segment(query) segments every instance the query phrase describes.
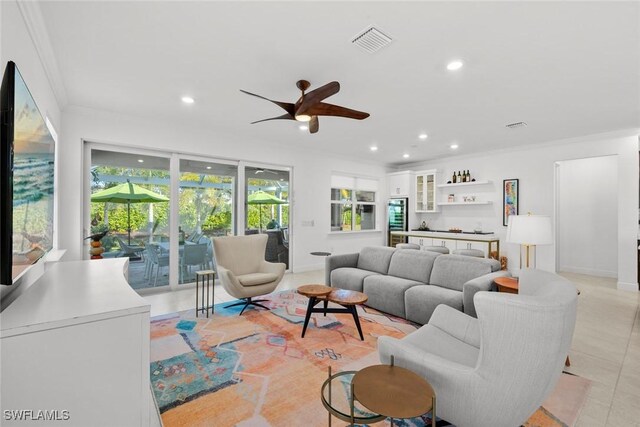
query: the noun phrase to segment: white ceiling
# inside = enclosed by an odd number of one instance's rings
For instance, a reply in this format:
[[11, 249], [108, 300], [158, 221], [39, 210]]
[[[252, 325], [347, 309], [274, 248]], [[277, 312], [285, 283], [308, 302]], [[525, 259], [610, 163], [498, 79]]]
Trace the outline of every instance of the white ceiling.
[[[298, 146], [318, 146], [349, 157], [397, 164], [452, 155], [449, 145], [457, 141], [459, 155], [640, 126], [640, 2], [170, 2], [53, 2], [40, 3], [70, 104], [167, 120], [187, 126], [209, 127], [223, 132]], [[301, 132], [293, 121], [274, 121], [252, 125], [248, 122], [283, 114], [274, 104], [239, 93], [240, 88], [280, 101], [294, 102], [300, 94], [294, 84], [298, 79], [309, 79], [313, 88], [337, 79], [342, 91], [326, 101], [371, 113], [365, 121], [321, 117], [319, 134]], [[393, 44], [374, 54], [365, 53], [349, 43], [352, 36], [373, 23], [393, 38]], [[457, 72], [446, 71], [446, 62], [460, 57], [466, 65]], [[525, 120], [529, 127], [508, 131], [505, 124]], [[189, 94], [197, 100], [191, 107], [181, 103], [180, 97]], [[421, 131], [430, 134], [426, 142], [416, 138]], [[375, 154], [367, 148], [374, 143], [380, 148]]]

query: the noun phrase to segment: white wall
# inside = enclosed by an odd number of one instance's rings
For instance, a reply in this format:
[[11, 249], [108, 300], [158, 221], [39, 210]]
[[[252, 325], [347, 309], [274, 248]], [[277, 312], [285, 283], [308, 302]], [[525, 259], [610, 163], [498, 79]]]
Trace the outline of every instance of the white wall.
[[[261, 141], [241, 140], [234, 135], [224, 135], [205, 129], [186, 128], [169, 123], [74, 107], [68, 107], [63, 114], [63, 137], [60, 146], [60, 215], [63, 219], [60, 224], [60, 246], [68, 250], [67, 259], [81, 259], [87, 250], [83, 245], [82, 238], [87, 233], [83, 228], [86, 219], [82, 218], [83, 204], [83, 182], [90, 178], [83, 175], [82, 153], [84, 140], [88, 141], [208, 156], [216, 158], [262, 162], [293, 167], [293, 202], [292, 247], [294, 272], [323, 267], [325, 259], [309, 255], [313, 251], [326, 251], [337, 253], [357, 251], [363, 246], [384, 244], [384, 232], [343, 235], [330, 234], [330, 184], [332, 172], [350, 173], [379, 179], [380, 201], [377, 214], [380, 228], [385, 229], [386, 168], [381, 165], [345, 160], [337, 156], [328, 154], [316, 149], [275, 146]], [[307, 221], [314, 221], [314, 226], [302, 226]]]
[[44, 67], [17, 1], [13, 0], [0, 2], [1, 15], [0, 38], [1, 45], [0, 52], [0, 59], [3, 73], [7, 61], [14, 61], [18, 67], [22, 76], [37, 104], [42, 114], [48, 116], [55, 128], [60, 132], [61, 122], [61, 112]]
[[[15, 62], [35, 101], [42, 114], [48, 117], [59, 133], [61, 126], [61, 112], [44, 67], [33, 41], [32, 35], [20, 8], [15, 0], [0, 1], [0, 73], [4, 73], [6, 64], [9, 60]], [[12, 286], [0, 286], [0, 296], [3, 300], [3, 306], [9, 293], [13, 293], [10, 299], [14, 299], [41, 275], [44, 270], [41, 261], [16, 283]]]
[[607, 277], [617, 277], [618, 239], [617, 192], [610, 190], [618, 188], [618, 156], [606, 156], [558, 162], [557, 175], [557, 217], [558, 270]]
[[[510, 268], [518, 268], [518, 246], [504, 243], [506, 228], [502, 224], [502, 183], [504, 179], [518, 178], [520, 186], [520, 213], [548, 214], [555, 219], [555, 163], [559, 161], [599, 156], [617, 155], [618, 164], [618, 182], [622, 185], [608, 189], [616, 195], [618, 252], [616, 271], [620, 288], [637, 290], [637, 247], [636, 238], [638, 219], [638, 136], [620, 136], [616, 134], [607, 134], [552, 142], [520, 149], [494, 151], [479, 155], [461, 156], [421, 163], [403, 165], [398, 170], [438, 169], [438, 183], [446, 183], [453, 171], [469, 169], [473, 177], [479, 180], [492, 180], [491, 184], [464, 193], [475, 194], [481, 199], [494, 201], [490, 206], [444, 206], [437, 214], [422, 214], [413, 221], [427, 220], [431, 228], [447, 228], [455, 226], [472, 230], [479, 220], [484, 231], [495, 231], [501, 239], [501, 253], [508, 255]], [[537, 267], [551, 271], [556, 271], [556, 245], [538, 247]], [[449, 189], [438, 189], [439, 197], [446, 198]], [[463, 191], [456, 191], [456, 196], [462, 195]], [[602, 197], [599, 193], [592, 197]]]

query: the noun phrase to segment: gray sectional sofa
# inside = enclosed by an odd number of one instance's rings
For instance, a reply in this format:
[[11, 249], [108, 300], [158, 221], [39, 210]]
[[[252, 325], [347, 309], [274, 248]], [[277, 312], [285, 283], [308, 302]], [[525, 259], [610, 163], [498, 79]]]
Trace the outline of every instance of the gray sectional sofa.
[[398, 316], [420, 324], [427, 324], [438, 304], [445, 304], [472, 316], [476, 317], [473, 299], [476, 292], [492, 290], [494, 278], [509, 275], [507, 271], [500, 271], [500, 263], [496, 260], [457, 255], [445, 255], [427, 251], [394, 249], [389, 247], [365, 247], [358, 253], [328, 256], [326, 259], [325, 276], [326, 283], [333, 287], [364, 292], [369, 298], [366, 305], [390, 314]]

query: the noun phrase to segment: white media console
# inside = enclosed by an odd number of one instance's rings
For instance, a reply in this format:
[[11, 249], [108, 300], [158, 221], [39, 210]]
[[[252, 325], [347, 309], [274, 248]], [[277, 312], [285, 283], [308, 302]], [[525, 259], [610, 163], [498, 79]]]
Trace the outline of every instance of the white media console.
[[50, 425], [42, 420], [25, 421], [11, 420], [18, 412], [7, 411], [32, 411], [31, 418], [41, 415], [38, 411], [50, 411], [44, 415], [62, 418], [67, 414], [68, 420], [54, 423], [67, 426], [150, 426], [149, 361], [149, 304], [132, 289], [127, 282], [128, 258], [86, 261], [60, 262], [49, 267], [41, 277], [0, 314], [0, 425], [7, 426]]

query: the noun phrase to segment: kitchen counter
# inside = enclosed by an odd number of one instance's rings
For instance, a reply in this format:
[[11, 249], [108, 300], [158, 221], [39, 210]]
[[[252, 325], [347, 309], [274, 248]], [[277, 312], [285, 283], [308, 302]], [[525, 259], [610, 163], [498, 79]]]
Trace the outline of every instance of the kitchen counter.
[[433, 238], [434, 239], [470, 242], [478, 242], [487, 244], [487, 254], [491, 255], [494, 243], [497, 254], [497, 259], [499, 259], [500, 253], [500, 238], [495, 234], [484, 234], [431, 231], [390, 231], [391, 235], [411, 237]]
[[396, 235], [415, 237], [423, 237], [454, 240], [475, 241], [483, 242], [490, 241], [494, 242], [500, 239], [494, 234], [486, 234], [464, 233], [451, 232], [431, 231], [391, 231], [391, 234]]

